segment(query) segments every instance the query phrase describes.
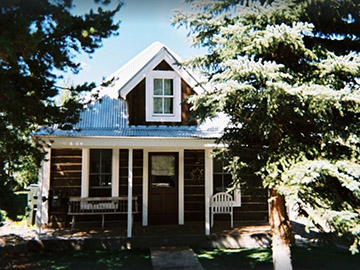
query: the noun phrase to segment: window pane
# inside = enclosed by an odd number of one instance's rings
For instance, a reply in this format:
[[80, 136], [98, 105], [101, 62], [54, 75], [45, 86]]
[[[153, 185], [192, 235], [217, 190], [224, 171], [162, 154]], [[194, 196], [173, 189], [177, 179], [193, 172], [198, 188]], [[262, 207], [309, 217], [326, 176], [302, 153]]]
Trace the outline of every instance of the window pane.
[[100, 184], [100, 175], [90, 175], [90, 187], [99, 186]]
[[173, 80], [171, 79], [164, 79], [164, 95], [173, 95]]
[[222, 170], [223, 166], [222, 168], [223, 163], [222, 161], [217, 159], [213, 159], [214, 171], [216, 173], [221, 173], [222, 171]]
[[231, 186], [232, 182], [232, 178], [231, 174], [224, 174], [223, 177], [225, 191], [228, 187], [229, 189], [232, 185]]
[[214, 191], [213, 189], [214, 194], [219, 192], [223, 192], [226, 191], [226, 187], [225, 189], [223, 185], [222, 175], [213, 175], [213, 187]]
[[154, 155], [156, 156], [151, 156], [151, 187], [163, 187], [161, 188], [176, 187], [175, 162], [176, 160], [174, 156], [164, 155], [165, 156], [159, 155]]
[[163, 90], [162, 92], [163, 87], [162, 85], [163, 81], [162, 79], [154, 79], [154, 95], [163, 95]]
[[168, 114], [172, 114], [173, 112], [173, 98], [164, 98], [164, 113]]
[[98, 149], [90, 149], [90, 173], [99, 173], [100, 171], [100, 150]]
[[107, 186], [111, 186], [111, 175], [102, 175], [100, 179], [100, 186], [104, 187]]
[[160, 98], [154, 98], [154, 113], [163, 113], [162, 106], [162, 100], [164, 99]]
[[151, 157], [151, 174], [154, 175], [164, 175], [168, 176], [171, 175], [175, 175], [175, 158], [174, 156], [166, 155], [156, 155]]
[[110, 149], [103, 149], [102, 152], [102, 158], [101, 173], [111, 173], [112, 161], [112, 150]]

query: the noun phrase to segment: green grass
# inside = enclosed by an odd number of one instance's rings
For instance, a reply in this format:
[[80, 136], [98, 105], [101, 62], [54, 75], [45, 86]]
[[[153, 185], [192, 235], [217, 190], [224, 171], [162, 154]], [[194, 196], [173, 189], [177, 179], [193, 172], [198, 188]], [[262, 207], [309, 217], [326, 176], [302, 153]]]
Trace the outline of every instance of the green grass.
[[[147, 250], [120, 250], [116, 251], [102, 250], [103, 251], [74, 251], [48, 252], [17, 255], [0, 258], [0, 269], [51, 270], [92, 270], [99, 269], [103, 270], [128, 269], [132, 270], [147, 269], [152, 269], [151, 265], [150, 252]], [[210, 251], [202, 250], [196, 251], [198, 257], [200, 262], [206, 270], [219, 269], [233, 270], [231, 269], [244, 270], [252, 269], [259, 270], [272, 270], [272, 258], [270, 249], [240, 249], [234, 250], [219, 249]], [[352, 255], [347, 251], [333, 248], [325, 248], [293, 248], [292, 252], [293, 264], [295, 270], [337, 270], [342, 269], [347, 270], [360, 269], [360, 254]]]
[[118, 269], [116, 270], [127, 269], [135, 270], [144, 269], [152, 269], [149, 251], [131, 251], [125, 250], [119, 251], [100, 250], [96, 251], [72, 251], [50, 252], [39, 253], [18, 255], [9, 257], [1, 258], [0, 263], [0, 269], [11, 269], [62, 270], [94, 270], [96, 269], [107, 270]]
[[[248, 269], [269, 270], [273, 269], [272, 262], [271, 249], [240, 249], [234, 250], [219, 249], [208, 251], [201, 250], [196, 253], [200, 262], [206, 270], [219, 269], [225, 269], [230, 270], [235, 269], [239, 270]], [[351, 255], [349, 251], [332, 248], [325, 248], [292, 248], [292, 260], [294, 269], [332, 270], [347, 269], [345, 270], [360, 269], [360, 254], [355, 255]]]

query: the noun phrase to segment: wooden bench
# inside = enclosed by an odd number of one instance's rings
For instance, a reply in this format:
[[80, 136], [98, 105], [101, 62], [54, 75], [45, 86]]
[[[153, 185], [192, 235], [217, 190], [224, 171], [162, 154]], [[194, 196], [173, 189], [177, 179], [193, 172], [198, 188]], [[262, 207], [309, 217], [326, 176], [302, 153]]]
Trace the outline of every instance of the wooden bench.
[[[105, 215], [116, 214], [128, 214], [128, 197], [123, 197], [89, 197], [85, 198], [77, 197], [70, 197], [68, 207], [68, 215], [71, 215], [72, 217], [71, 227], [74, 228], [76, 220], [75, 216], [86, 215], [102, 215], [102, 227], [104, 229]], [[137, 197], [133, 197], [132, 210], [132, 214], [139, 213], [138, 206], [138, 202]]]

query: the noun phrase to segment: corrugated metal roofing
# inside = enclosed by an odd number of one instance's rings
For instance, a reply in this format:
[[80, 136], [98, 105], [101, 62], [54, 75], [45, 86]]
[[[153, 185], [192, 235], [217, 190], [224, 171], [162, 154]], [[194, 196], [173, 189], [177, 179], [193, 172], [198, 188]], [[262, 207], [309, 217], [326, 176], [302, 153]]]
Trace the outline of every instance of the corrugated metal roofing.
[[171, 51], [163, 44], [159, 42], [154, 42], [149, 46], [137, 55], [115, 72], [106, 78], [105, 81], [114, 80], [109, 86], [105, 87], [100, 87], [100, 95], [107, 95], [113, 98], [117, 98], [119, 95], [118, 91], [132, 78], [162, 49], [166, 49], [172, 53], [176, 59], [181, 59], [175, 53]]
[[80, 117], [81, 121], [73, 127], [79, 129], [119, 129], [127, 127], [128, 114], [127, 113], [127, 104], [124, 100], [113, 99], [109, 97], [105, 96], [100, 101], [93, 104], [88, 105], [86, 109], [81, 113]]
[[[109, 96], [113, 98], [117, 98], [120, 96], [120, 91], [135, 77], [143, 72], [145, 67], [155, 58], [163, 52], [167, 54], [172, 58], [174, 63], [182, 62], [182, 58], [166, 46], [160, 42], [154, 42], [137, 55], [115, 72], [106, 78], [104, 82], [113, 81], [105, 87], [99, 87], [93, 90], [98, 91], [100, 96]], [[199, 87], [198, 83], [204, 81], [200, 73], [197, 72], [188, 68], [184, 68], [182, 69], [197, 83], [193, 86], [195, 91], [203, 91], [204, 87], [209, 88], [208, 86], [203, 85]], [[123, 99], [126, 96], [122, 95]]]
[[90, 105], [81, 113], [79, 122], [75, 125], [73, 130], [61, 130], [57, 128], [42, 130], [36, 134], [41, 135], [63, 136], [78, 137], [152, 137], [195, 138], [218, 138], [222, 133], [222, 128], [219, 124], [225, 122], [221, 119], [206, 122], [202, 125], [194, 126], [128, 126], [128, 114], [126, 101], [120, 99], [116, 99], [104, 96], [101, 101]]

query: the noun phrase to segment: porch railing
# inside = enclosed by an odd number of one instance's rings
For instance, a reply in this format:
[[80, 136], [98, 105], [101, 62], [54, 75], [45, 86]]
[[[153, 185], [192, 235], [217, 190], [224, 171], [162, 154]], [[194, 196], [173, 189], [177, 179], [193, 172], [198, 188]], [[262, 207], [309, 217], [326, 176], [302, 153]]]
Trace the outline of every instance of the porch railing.
[[[77, 197], [70, 197], [69, 200], [68, 211], [68, 215], [72, 215], [72, 228], [75, 226], [76, 216], [83, 215], [102, 215], [102, 229], [104, 226], [104, 216], [110, 214], [127, 214], [128, 210], [128, 197], [89, 197], [85, 198]], [[137, 197], [132, 197], [132, 214], [139, 213]]]

